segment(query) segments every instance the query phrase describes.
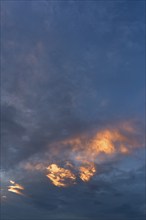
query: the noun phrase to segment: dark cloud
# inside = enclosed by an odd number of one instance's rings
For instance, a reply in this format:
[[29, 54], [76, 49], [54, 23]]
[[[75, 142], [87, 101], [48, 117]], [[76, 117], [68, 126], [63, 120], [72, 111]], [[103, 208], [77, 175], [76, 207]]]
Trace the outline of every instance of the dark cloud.
[[[17, 209], [18, 208], [23, 211], [29, 207], [37, 214], [43, 213], [43, 216], [52, 216], [56, 217], [63, 214], [62, 213], [77, 217], [84, 217], [95, 218], [99, 216], [104, 219], [107, 219], [110, 215], [109, 219], [124, 218], [132, 218], [135, 214], [135, 218], [139, 219], [139, 218], [143, 219], [144, 216], [141, 210], [143, 205], [144, 199], [144, 193], [143, 195], [144, 186], [141, 188], [142, 179], [139, 176], [137, 171], [134, 172], [135, 179], [128, 173], [124, 172], [120, 172], [115, 173], [115, 171], [111, 169], [108, 174], [102, 173], [94, 178], [89, 184], [85, 183], [80, 183], [72, 187], [66, 188], [58, 188], [54, 186], [49, 183], [48, 179], [42, 176], [34, 175], [30, 176], [29, 183], [27, 175], [23, 182], [26, 188], [25, 191], [26, 197], [20, 199], [15, 197], [18, 195], [13, 194], [12, 201], [16, 200], [16, 203], [14, 203], [13, 208]], [[19, 212], [14, 214], [12, 210], [11, 212], [15, 218], [16, 217], [19, 216]], [[34, 214], [30, 213], [30, 216], [36, 216], [37, 219], [39, 217]], [[18, 200], [19, 202], [19, 207], [18, 204]], [[11, 207], [11, 204], [8, 205]]]
[[[124, 1], [120, 2], [92, 1], [2, 1], [2, 30], [1, 37], [2, 41], [1, 102], [1, 134], [2, 166], [5, 186], [7, 186], [10, 177], [25, 185], [25, 197], [19, 197], [12, 193], [7, 195], [8, 199], [3, 205], [3, 219], [14, 218], [19, 220], [23, 215], [25, 219], [33, 218], [40, 219], [48, 218], [62, 219], [77, 218], [93, 219], [120, 220], [132, 218], [139, 220], [144, 218], [144, 160], [142, 147], [144, 140], [144, 58], [144, 1]], [[85, 134], [89, 137], [102, 128], [111, 128], [121, 122], [130, 120], [134, 123], [136, 132], [131, 134], [124, 131], [120, 132], [132, 141], [137, 141], [140, 146], [129, 155], [117, 155], [101, 164], [96, 160], [97, 173], [89, 183], [83, 183], [79, 179], [77, 184], [68, 188], [58, 188], [52, 185], [43, 172], [32, 172], [24, 169], [23, 165], [29, 162], [37, 162], [58, 160], [62, 164], [67, 157], [70, 145], [64, 146], [61, 141]], [[52, 149], [56, 150], [56, 143], [60, 144], [60, 154], [53, 158]]]

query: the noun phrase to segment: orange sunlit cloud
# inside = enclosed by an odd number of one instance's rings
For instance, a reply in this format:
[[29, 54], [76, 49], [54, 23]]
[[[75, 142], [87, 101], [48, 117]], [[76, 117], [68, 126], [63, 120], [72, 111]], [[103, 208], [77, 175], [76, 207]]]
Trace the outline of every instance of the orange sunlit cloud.
[[[128, 122], [124, 122], [113, 127], [107, 128], [100, 130], [93, 135], [89, 137], [90, 136], [84, 134], [73, 138], [58, 142], [54, 146], [51, 150], [51, 155], [56, 156], [54, 157], [61, 155], [63, 148], [63, 152], [67, 153], [65, 157], [66, 159], [63, 167], [61, 167], [55, 163], [50, 164], [49, 166], [45, 164], [41, 163], [35, 164], [27, 163], [24, 168], [32, 171], [34, 170], [46, 172], [46, 175], [55, 186], [61, 187], [65, 187], [70, 185], [76, 183], [79, 178], [85, 182], [89, 181], [97, 172], [98, 168], [97, 163], [103, 162], [110, 158], [114, 157], [118, 154], [126, 155], [132, 153], [132, 150], [142, 145], [136, 135], [136, 130], [132, 123]], [[17, 190], [16, 188], [12, 188], [12, 190]]]
[[75, 181], [76, 177], [69, 169], [65, 169], [60, 167], [56, 164], [51, 164], [51, 165], [47, 167], [48, 174], [46, 175], [52, 182], [55, 186], [64, 187], [68, 185], [68, 183], [66, 181], [68, 180], [72, 182], [73, 184]]
[[116, 153], [127, 154], [134, 149], [142, 145], [139, 140], [136, 139], [135, 134], [135, 130], [130, 123], [126, 122], [128, 123], [123, 123], [113, 128], [107, 128], [97, 132], [93, 137], [89, 138], [84, 135], [84, 136], [79, 137], [64, 141], [63, 144], [67, 146], [67, 145], [71, 146], [71, 151], [70, 153], [75, 155], [75, 160], [81, 160], [79, 161], [85, 160], [89, 160], [95, 162], [97, 158], [101, 157], [103, 154], [108, 156], [118, 154]]
[[79, 167], [79, 175], [81, 180], [85, 182], [88, 182], [94, 174], [95, 174], [96, 170], [94, 163], [90, 162], [86, 162], [85, 164]]
[[[95, 167], [96, 162], [104, 161], [108, 156], [114, 156], [119, 153], [124, 155], [129, 153], [135, 148], [140, 146], [139, 141], [134, 137], [136, 132], [134, 127], [128, 122], [124, 122], [112, 128], [106, 128], [95, 133], [95, 135], [90, 138], [86, 137], [86, 135], [82, 135], [74, 138], [63, 141], [57, 144], [58, 145], [67, 148], [68, 145], [70, 149], [68, 156], [75, 162], [76, 166], [70, 162], [70, 167], [77, 171], [75, 175], [85, 182], [89, 181], [96, 173], [96, 165]], [[48, 168], [51, 170], [51, 174], [47, 175], [52, 181], [54, 185], [64, 186], [63, 183], [58, 184], [58, 182], [61, 179], [58, 166], [53, 164]], [[66, 170], [59, 170], [63, 173]], [[55, 171], [55, 174], [53, 170], [53, 166]], [[106, 157], [102, 156], [106, 154]], [[62, 175], [65, 176], [65, 174]], [[62, 169], [64, 168], [59, 168]]]
[[24, 190], [24, 187], [18, 184], [11, 180], [10, 179], [10, 183], [13, 185], [8, 186], [8, 191], [21, 195], [25, 195], [22, 193], [22, 190]]

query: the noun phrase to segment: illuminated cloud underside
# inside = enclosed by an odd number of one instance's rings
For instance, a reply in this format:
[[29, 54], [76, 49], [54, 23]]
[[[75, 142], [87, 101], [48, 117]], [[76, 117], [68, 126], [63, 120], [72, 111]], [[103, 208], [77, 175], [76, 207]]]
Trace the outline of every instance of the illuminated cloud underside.
[[73, 139], [69, 139], [56, 143], [53, 147], [51, 151], [51, 155], [60, 156], [61, 152], [69, 148], [69, 151], [67, 155], [66, 161], [60, 166], [54, 159], [54, 163], [49, 165], [45, 167], [45, 164], [41, 163], [35, 164], [28, 163], [24, 165], [25, 170], [38, 171], [45, 171], [46, 175], [55, 186], [62, 187], [66, 187], [71, 185], [77, 183], [79, 179], [85, 182], [90, 181], [93, 176], [97, 174], [96, 170], [99, 168], [97, 164], [104, 163], [108, 159], [115, 157], [119, 154], [123, 155], [132, 154], [133, 150], [144, 145], [137, 139], [137, 130], [134, 125], [130, 122], [124, 122], [114, 126], [116, 127], [102, 129], [102, 130], [97, 132], [90, 138], [86, 135], [82, 135], [78, 137], [74, 137]]
[[10, 180], [10, 183], [13, 185], [8, 186], [8, 191], [11, 192], [21, 195], [25, 195], [21, 192], [24, 190], [24, 187], [19, 184], [15, 183], [14, 181]]

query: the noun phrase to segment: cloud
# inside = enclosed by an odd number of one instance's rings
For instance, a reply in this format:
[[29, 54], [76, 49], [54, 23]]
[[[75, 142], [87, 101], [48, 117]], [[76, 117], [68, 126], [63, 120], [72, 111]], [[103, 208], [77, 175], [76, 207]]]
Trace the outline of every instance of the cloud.
[[[40, 218], [55, 218], [84, 217], [88, 219], [115, 219], [124, 220], [134, 216], [138, 219], [143, 218], [144, 190], [143, 166], [144, 162], [143, 154], [144, 130], [144, 51], [143, 47], [144, 39], [144, 12], [143, 1], [130, 3], [129, 1], [115, 2], [99, 1], [93, 2], [71, 1], [65, 2], [51, 1], [22, 1], [18, 2], [4, 1], [2, 5], [2, 60], [1, 89], [2, 93], [1, 108], [2, 161], [4, 189], [8, 185], [8, 181], [13, 177], [15, 181], [23, 185], [28, 197], [20, 198], [15, 195], [6, 194], [7, 199], [3, 205], [8, 211], [8, 217], [5, 213], [3, 218], [12, 217], [18, 219], [31, 217]], [[66, 160], [71, 160], [73, 165], [79, 165], [75, 159], [76, 154], [94, 162], [97, 172], [89, 182], [83, 182], [79, 177], [79, 169], [76, 170], [77, 184], [64, 189], [53, 186], [46, 176], [46, 167], [55, 162], [62, 168]], [[105, 136], [107, 129], [112, 137], [112, 148], [114, 145], [115, 153], [110, 158], [99, 152], [104, 159], [102, 162], [97, 158], [92, 157], [92, 151], [99, 136]], [[132, 127], [125, 126], [130, 121]], [[126, 149], [120, 145], [126, 143]], [[114, 136], [118, 136], [118, 141]], [[89, 151], [89, 141], [91, 147]]]

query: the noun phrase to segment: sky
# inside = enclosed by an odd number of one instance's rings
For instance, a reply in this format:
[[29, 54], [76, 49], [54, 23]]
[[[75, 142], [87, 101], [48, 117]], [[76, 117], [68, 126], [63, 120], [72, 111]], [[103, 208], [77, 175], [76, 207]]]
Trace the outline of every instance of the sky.
[[1, 220], [29, 220], [33, 219], [38, 220], [90, 220], [94, 219], [107, 220], [144, 220], [146, 208], [145, 203], [145, 80], [145, 0], [105, 0], [101, 1], [61, 0], [29, 0], [1, 0], [1, 172]]

